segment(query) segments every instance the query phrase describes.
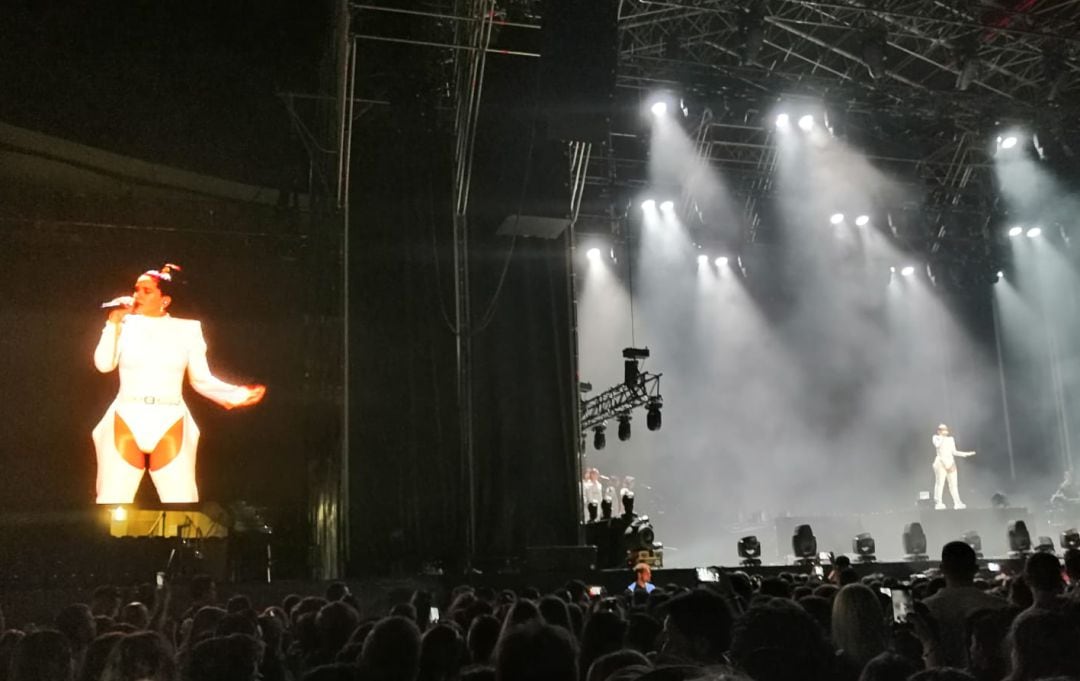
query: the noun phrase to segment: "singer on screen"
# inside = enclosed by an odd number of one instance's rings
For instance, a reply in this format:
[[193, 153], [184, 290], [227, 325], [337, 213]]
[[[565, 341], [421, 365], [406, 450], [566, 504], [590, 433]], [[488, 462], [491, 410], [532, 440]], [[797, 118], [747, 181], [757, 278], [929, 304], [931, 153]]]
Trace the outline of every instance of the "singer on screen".
[[119, 393], [92, 433], [97, 459], [96, 501], [100, 504], [132, 503], [144, 472], [148, 469], [162, 503], [189, 503], [198, 501], [195, 467], [199, 431], [183, 399], [182, 387], [185, 370], [195, 391], [229, 409], [257, 404], [265, 393], [265, 385], [237, 386], [226, 383], [211, 375], [206, 358], [206, 347], [200, 321], [174, 318], [168, 312], [179, 266], [168, 264], [157, 270], [149, 270], [138, 277], [132, 297], [121, 297], [102, 305], [111, 310], [94, 354], [95, 367], [104, 374], [119, 368]]

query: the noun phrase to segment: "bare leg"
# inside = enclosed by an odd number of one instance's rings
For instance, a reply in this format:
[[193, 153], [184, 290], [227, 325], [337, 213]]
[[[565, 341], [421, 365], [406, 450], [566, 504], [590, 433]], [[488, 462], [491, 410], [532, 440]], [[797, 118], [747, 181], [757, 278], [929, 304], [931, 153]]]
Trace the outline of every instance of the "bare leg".
[[150, 455], [150, 471], [156, 471], [167, 465], [175, 459], [179, 452], [183, 441], [183, 419], [181, 418], [165, 433]]
[[144, 470], [146, 466], [145, 455], [140, 449], [131, 430], [118, 413], [116, 413], [114, 419], [115, 446], [117, 451], [125, 461], [134, 467]]

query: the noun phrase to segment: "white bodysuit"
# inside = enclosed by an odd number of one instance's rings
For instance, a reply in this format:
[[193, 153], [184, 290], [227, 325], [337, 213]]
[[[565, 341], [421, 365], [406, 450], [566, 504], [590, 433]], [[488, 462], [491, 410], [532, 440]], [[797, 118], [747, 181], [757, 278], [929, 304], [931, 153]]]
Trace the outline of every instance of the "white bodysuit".
[[951, 435], [934, 434], [931, 439], [937, 453], [932, 466], [935, 476], [934, 500], [936, 509], [944, 509], [943, 494], [946, 481], [953, 500], [954, 508], [959, 509], [966, 508], [959, 496], [957, 471], [955, 457], [964, 457], [971, 456], [972, 452], [961, 452], [956, 449], [955, 440]]
[[183, 419], [183, 438], [178, 454], [172, 461], [150, 474], [162, 503], [190, 503], [198, 501], [195, 468], [199, 431], [183, 399], [182, 388], [184, 373], [188, 373], [192, 387], [200, 394], [224, 406], [235, 406], [245, 401], [250, 393], [248, 388], [225, 383], [211, 375], [206, 358], [206, 346], [200, 322], [169, 317], [153, 317], [131, 314], [124, 318], [118, 338], [114, 322], [106, 323], [94, 354], [95, 367], [104, 374], [119, 367], [120, 386], [118, 395], [92, 433], [97, 455], [96, 501], [100, 504], [123, 504], [132, 502], [144, 472], [144, 468], [131, 466], [116, 449], [114, 426], [116, 414], [127, 424], [140, 450], [147, 453], [152, 452], [166, 432], [179, 420]]

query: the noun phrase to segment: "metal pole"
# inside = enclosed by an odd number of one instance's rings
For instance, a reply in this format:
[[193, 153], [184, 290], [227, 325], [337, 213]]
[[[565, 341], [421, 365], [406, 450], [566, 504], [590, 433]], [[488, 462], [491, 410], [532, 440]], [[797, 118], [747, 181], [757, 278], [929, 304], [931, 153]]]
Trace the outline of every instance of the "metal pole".
[[1004, 368], [1004, 363], [1001, 338], [1002, 333], [996, 293], [991, 293], [992, 312], [999, 377], [1002, 401], [1005, 431], [1010, 468], [1010, 479], [1015, 482], [1016, 478], [1014, 449], [1011, 431], [1011, 419], [1009, 407], [1007, 385]]
[[342, 427], [338, 516], [338, 524], [340, 531], [338, 538], [339, 555], [337, 569], [338, 577], [343, 573], [350, 560], [349, 514], [350, 486], [350, 450], [351, 446], [350, 409], [350, 326], [351, 322], [350, 299], [351, 258], [350, 253], [350, 169], [356, 65], [356, 42], [349, 42], [349, 77], [347, 93], [348, 99], [346, 136], [345, 140], [344, 183], [342, 206], [342, 296], [343, 304], [342, 349]]

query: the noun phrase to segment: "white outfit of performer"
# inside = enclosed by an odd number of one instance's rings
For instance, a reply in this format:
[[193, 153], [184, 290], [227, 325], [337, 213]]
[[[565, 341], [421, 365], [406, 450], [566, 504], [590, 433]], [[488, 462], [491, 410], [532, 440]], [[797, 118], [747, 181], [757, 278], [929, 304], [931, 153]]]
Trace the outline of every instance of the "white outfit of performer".
[[944, 485], [947, 481], [955, 509], [963, 509], [967, 507], [960, 499], [958, 488], [958, 476], [955, 457], [963, 457], [972, 456], [975, 452], [961, 452], [956, 449], [954, 438], [950, 435], [938, 434], [933, 434], [932, 441], [936, 451], [936, 456], [932, 466], [935, 476], [934, 499], [936, 509], [944, 509], [943, 496]]
[[603, 499], [603, 485], [597, 480], [586, 480], [582, 482], [582, 489], [584, 518], [587, 522], [590, 519], [588, 510], [589, 504], [595, 504], [598, 510]]
[[197, 446], [200, 433], [183, 399], [182, 386], [185, 370], [196, 392], [223, 406], [237, 406], [249, 398], [251, 391], [247, 387], [231, 385], [213, 377], [207, 364], [205, 343], [200, 322], [164, 316], [155, 318], [131, 313], [120, 324], [119, 335], [114, 321], [106, 324], [94, 353], [94, 365], [103, 374], [119, 368], [120, 385], [118, 395], [92, 433], [97, 455], [96, 501], [100, 504], [125, 504], [133, 501], [145, 469], [127, 463], [117, 449], [114, 428], [117, 413], [129, 428], [140, 451], [151, 453], [165, 434], [179, 420], [183, 419], [183, 438], [176, 457], [160, 469], [149, 471], [162, 503], [193, 503], [199, 499], [195, 476]]

